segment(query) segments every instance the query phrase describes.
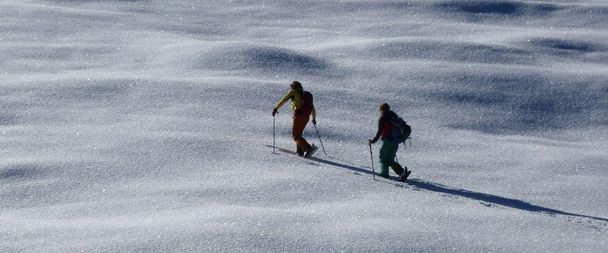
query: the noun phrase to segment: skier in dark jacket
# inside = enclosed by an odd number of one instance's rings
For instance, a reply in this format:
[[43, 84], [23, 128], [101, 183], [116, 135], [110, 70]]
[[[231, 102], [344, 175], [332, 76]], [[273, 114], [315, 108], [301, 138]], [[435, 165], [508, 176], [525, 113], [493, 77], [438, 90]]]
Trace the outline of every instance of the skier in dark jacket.
[[387, 103], [383, 103], [378, 106], [381, 116], [378, 121], [378, 129], [374, 138], [368, 140], [370, 145], [376, 142], [381, 138], [383, 142], [380, 152], [381, 176], [385, 178], [389, 178], [389, 172], [388, 168], [391, 167], [398, 176], [400, 181], [405, 181], [411, 172], [407, 170], [407, 167], [403, 168], [399, 163], [395, 161], [396, 153], [398, 149], [398, 144], [392, 140], [392, 131], [393, 125], [390, 120], [392, 118], [397, 116], [390, 108]]

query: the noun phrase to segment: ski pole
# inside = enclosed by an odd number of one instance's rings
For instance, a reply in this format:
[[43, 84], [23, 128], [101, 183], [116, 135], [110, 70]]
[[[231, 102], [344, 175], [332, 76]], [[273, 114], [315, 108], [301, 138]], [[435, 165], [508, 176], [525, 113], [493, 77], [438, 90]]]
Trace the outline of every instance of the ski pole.
[[323, 144], [318, 130], [316, 124], [313, 124], [313, 125], [315, 129], [319, 140], [322, 147], [324, 153], [326, 157], [328, 156], [326, 152]]
[[277, 117], [273, 116], [273, 154], [276, 154], [276, 125], [276, 118]]
[[371, 143], [367, 144], [369, 145], [370, 156], [371, 160], [371, 165], [373, 176], [373, 180], [375, 180], [375, 175], [374, 166], [373, 157]]

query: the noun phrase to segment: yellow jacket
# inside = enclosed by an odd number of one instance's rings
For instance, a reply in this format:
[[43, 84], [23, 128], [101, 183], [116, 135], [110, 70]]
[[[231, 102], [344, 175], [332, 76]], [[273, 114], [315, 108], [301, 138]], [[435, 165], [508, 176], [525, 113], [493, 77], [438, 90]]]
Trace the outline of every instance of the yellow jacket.
[[[291, 89], [275, 106], [275, 109], [279, 109], [287, 100], [291, 99], [291, 107], [292, 111], [296, 112], [294, 111], [301, 109], [302, 105], [302, 100], [301, 93], [302, 92], [295, 89]], [[316, 120], [316, 110], [313, 103], [312, 111], [311, 114], [312, 120]]]

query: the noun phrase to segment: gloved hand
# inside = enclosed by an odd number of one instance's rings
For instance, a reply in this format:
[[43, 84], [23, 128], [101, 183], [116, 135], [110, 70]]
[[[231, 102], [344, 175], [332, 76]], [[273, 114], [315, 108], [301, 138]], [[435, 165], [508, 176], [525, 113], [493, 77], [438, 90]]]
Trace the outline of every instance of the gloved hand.
[[278, 112], [278, 111], [275, 107], [272, 112], [272, 116], [274, 117]]
[[370, 139], [368, 139], [368, 143], [370, 144], [374, 144], [376, 142]]
[[312, 124], [316, 126], [316, 122], [317, 123], [315, 119], [314, 119], [310, 122], [312, 122]]

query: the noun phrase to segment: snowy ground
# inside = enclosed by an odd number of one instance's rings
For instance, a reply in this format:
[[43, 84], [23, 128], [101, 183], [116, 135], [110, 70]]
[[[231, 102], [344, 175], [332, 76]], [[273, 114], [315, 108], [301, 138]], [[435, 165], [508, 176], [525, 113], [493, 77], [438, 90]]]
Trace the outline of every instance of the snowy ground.
[[[608, 3], [601, 0], [516, 1], [444, 0], [420, 1], [369, 1], [305, 0], [238, 1], [70, 0], [40, 1], [4, 0], [0, 2], [0, 252], [536, 252], [606, 252], [608, 240]], [[328, 157], [321, 150], [313, 160], [300, 159], [272, 149], [272, 108], [293, 80], [298, 80], [315, 95], [319, 129]], [[413, 146], [399, 152], [399, 160], [413, 171], [409, 185], [372, 178], [370, 156], [366, 140], [374, 135], [377, 117], [376, 104], [386, 101], [414, 127]], [[289, 112], [286, 105], [276, 119], [278, 147], [292, 149]], [[308, 127], [305, 137], [319, 145], [314, 128]], [[379, 145], [373, 149], [376, 171]]]

